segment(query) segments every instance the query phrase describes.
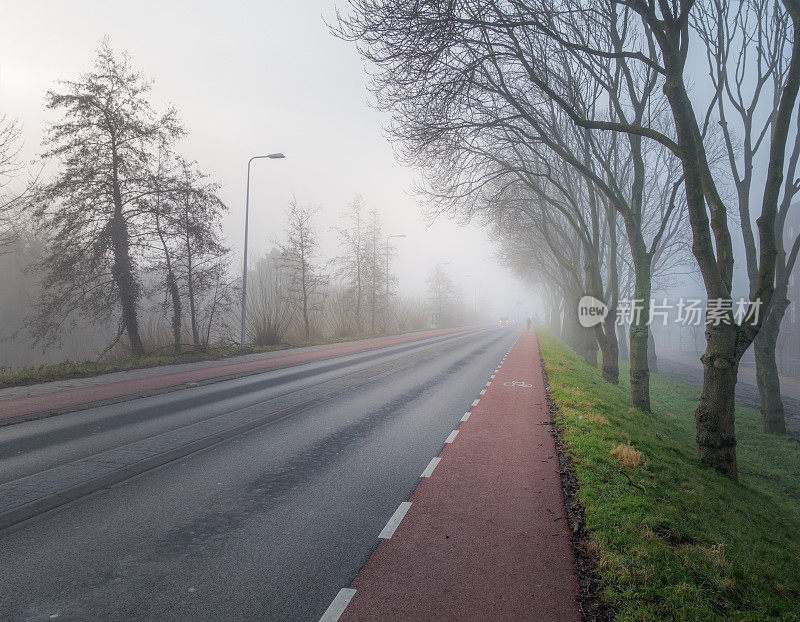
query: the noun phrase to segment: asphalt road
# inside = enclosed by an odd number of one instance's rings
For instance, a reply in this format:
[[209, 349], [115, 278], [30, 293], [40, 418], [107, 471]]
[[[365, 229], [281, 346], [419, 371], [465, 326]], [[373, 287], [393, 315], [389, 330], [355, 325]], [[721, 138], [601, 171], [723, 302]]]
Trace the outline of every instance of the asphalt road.
[[[431, 457], [437, 454], [518, 334], [513, 330], [490, 329], [440, 337], [26, 423], [0, 428], [0, 514], [33, 499], [46, 499], [71, 486], [73, 500], [0, 530], [0, 620], [317, 620], [341, 587], [348, 586], [378, 543], [378, 534], [400, 503], [409, 497]], [[102, 483], [112, 473], [115, 484]]]

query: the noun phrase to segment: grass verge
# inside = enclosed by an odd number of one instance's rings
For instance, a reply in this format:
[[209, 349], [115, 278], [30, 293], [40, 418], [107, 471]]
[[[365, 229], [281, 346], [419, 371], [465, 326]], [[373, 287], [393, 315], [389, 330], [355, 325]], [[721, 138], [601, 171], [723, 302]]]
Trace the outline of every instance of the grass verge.
[[575, 352], [542, 329], [538, 333], [552, 396], [559, 411], [558, 422], [579, 486], [578, 499], [584, 510], [588, 553], [596, 559], [604, 603], [622, 620], [737, 620], [800, 619], [800, 445], [795, 439], [762, 434], [759, 413], [748, 408], [737, 408], [737, 427], [740, 480], [737, 484], [703, 467], [697, 458], [693, 415], [698, 399], [698, 388], [657, 373], [651, 377], [653, 414], [644, 413], [630, 406], [629, 387], [624, 379], [617, 388], [603, 381], [598, 370], [587, 366]]

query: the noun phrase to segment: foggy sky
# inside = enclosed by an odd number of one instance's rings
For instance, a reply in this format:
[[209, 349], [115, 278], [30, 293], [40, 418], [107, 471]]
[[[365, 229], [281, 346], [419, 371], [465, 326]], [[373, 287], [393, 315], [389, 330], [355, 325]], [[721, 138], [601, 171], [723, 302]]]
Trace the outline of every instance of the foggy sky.
[[43, 107], [45, 90], [56, 88], [56, 80], [73, 79], [91, 70], [102, 37], [108, 35], [115, 51], [128, 50], [134, 66], [155, 82], [150, 98], [157, 110], [173, 102], [190, 134], [175, 149], [223, 185], [221, 195], [231, 211], [224, 221], [225, 240], [235, 249], [241, 249], [245, 198], [246, 164], [249, 156], [283, 151], [287, 160], [254, 162], [251, 184], [250, 244], [254, 254], [269, 248], [283, 230], [285, 208], [293, 194], [300, 202], [323, 206], [318, 221], [324, 257], [336, 253], [336, 238], [330, 227], [338, 224], [348, 201], [357, 193], [382, 214], [386, 234], [407, 233], [407, 239], [394, 240], [397, 252], [392, 264], [402, 293], [424, 295], [427, 274], [434, 263], [448, 261], [447, 272], [462, 289], [471, 308], [474, 287], [464, 275], [474, 275], [480, 300], [490, 303], [492, 316], [516, 313], [515, 301], [523, 300], [522, 313], [533, 309], [534, 298], [496, 262], [484, 231], [475, 226], [463, 227], [442, 217], [428, 226], [413, 194], [414, 174], [398, 164], [382, 129], [389, 117], [369, 107], [368, 76], [354, 45], [332, 37], [322, 18], [333, 24], [335, 16], [333, 0], [241, 2], [63, 2], [32, 0], [6, 5], [0, 25], [0, 109], [23, 124], [24, 154], [28, 161], [40, 152], [45, 122], [54, 118]]

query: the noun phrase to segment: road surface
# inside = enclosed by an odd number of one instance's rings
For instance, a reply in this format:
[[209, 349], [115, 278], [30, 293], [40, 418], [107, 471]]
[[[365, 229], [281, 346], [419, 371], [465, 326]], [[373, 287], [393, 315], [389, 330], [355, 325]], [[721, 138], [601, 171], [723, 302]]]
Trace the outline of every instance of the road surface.
[[351, 583], [379, 542], [378, 535], [401, 503], [410, 497], [432, 456], [437, 455], [517, 337], [517, 330], [483, 329], [432, 338], [122, 402], [0, 428], [0, 523], [8, 525], [0, 531], [0, 620], [318, 620], [342, 587]]

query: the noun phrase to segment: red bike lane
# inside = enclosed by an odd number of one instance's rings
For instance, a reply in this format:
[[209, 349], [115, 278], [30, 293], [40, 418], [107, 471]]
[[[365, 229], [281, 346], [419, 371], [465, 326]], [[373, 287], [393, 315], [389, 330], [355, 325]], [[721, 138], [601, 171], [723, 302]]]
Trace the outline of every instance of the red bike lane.
[[166, 365], [163, 374], [142, 378], [107, 383], [0, 400], [0, 425], [5, 421], [22, 420], [78, 410], [88, 407], [118, 402], [184, 388], [197, 384], [236, 378], [259, 373], [381, 348], [459, 332], [465, 329], [451, 329], [401, 335], [360, 342], [345, 343], [303, 352], [291, 352], [259, 360], [251, 360], [244, 362], [222, 362], [218, 365], [179, 372], [170, 372]]
[[527, 331], [519, 338], [455, 434], [451, 434], [437, 462], [434, 457], [409, 501], [402, 504], [381, 534], [381, 542], [351, 586], [340, 591], [321, 620], [582, 620], [580, 593], [567, 520], [537, 340], [533, 331]]

